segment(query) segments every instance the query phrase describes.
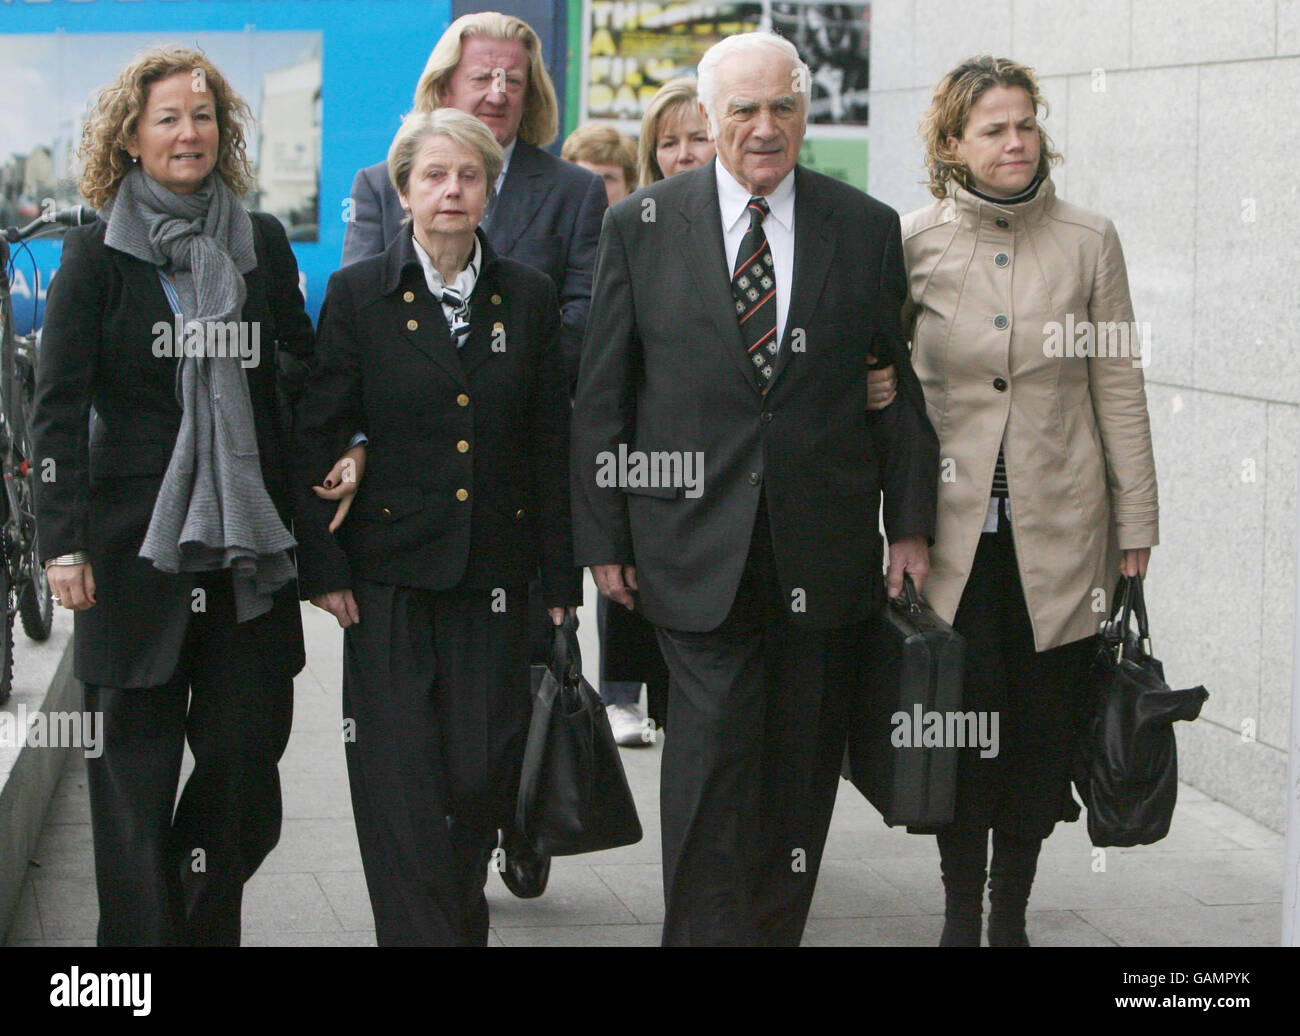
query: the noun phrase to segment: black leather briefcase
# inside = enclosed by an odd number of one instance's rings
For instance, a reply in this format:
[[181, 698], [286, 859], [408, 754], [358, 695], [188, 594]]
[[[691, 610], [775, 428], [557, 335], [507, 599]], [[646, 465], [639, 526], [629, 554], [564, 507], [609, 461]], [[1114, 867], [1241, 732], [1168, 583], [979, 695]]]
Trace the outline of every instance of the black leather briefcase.
[[851, 705], [844, 773], [882, 815], [887, 824], [932, 827], [952, 822], [958, 751], [954, 744], [935, 745], [936, 722], [946, 736], [968, 728], [947, 718], [961, 712], [964, 639], [918, 595], [909, 577], [899, 598], [890, 599], [872, 624], [870, 650], [864, 653], [862, 677]]

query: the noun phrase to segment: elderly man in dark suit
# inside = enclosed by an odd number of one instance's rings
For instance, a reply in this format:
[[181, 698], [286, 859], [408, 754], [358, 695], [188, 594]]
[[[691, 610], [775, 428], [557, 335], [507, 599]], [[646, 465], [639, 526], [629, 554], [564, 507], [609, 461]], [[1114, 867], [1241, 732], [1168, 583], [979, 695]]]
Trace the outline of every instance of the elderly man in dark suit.
[[[934, 527], [938, 449], [897, 323], [905, 288], [898, 215], [860, 191], [795, 165], [805, 126], [809, 75], [791, 44], [768, 33], [732, 36], [712, 48], [700, 63], [700, 98], [718, 142], [717, 162], [653, 185], [610, 209], [603, 231], [573, 420], [575, 561], [590, 565], [601, 593], [625, 606], [637, 605], [655, 626], [670, 673], [671, 732], [665, 741], [661, 788], [667, 944], [799, 944], [834, 803], [845, 736], [846, 701], [853, 691], [869, 615], [884, 602], [878, 519], [882, 487], [890, 558], [889, 593], [899, 592], [905, 571], [919, 583], [928, 570], [928, 543]], [[867, 413], [870, 357], [897, 366], [899, 397], [883, 410]]]
[[[556, 286], [562, 309], [562, 343], [572, 388], [590, 304], [591, 280], [606, 197], [601, 179], [542, 150], [557, 134], [557, 102], [536, 32], [521, 19], [490, 11], [461, 16], [450, 25], [433, 50], [415, 91], [414, 111], [429, 111], [447, 105], [470, 113], [486, 123], [507, 155], [496, 189], [497, 195], [482, 225], [495, 252], [545, 272]], [[352, 218], [346, 231], [342, 259], [343, 266], [381, 252], [397, 235], [404, 214], [389, 181], [386, 165], [381, 162], [358, 171], [352, 189]]]

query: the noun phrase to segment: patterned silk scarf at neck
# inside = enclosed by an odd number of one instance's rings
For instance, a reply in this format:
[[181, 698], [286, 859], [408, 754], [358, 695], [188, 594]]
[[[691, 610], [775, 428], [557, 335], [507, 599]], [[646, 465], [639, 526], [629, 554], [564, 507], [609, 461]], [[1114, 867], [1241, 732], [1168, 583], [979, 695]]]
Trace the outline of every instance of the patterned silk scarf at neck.
[[287, 551], [295, 545], [267, 492], [262, 476], [249, 386], [238, 354], [220, 355], [206, 345], [230, 339], [212, 333], [215, 324], [240, 320], [246, 293], [244, 275], [257, 266], [251, 218], [219, 175], [213, 175], [192, 195], [177, 195], [136, 167], [127, 174], [103, 215], [107, 220], [106, 244], [171, 272], [187, 329], [199, 322], [204, 349], [178, 348], [177, 386], [182, 415], [172, 456], [154, 505], [150, 525], [139, 553], [164, 572], [231, 570], [237, 621], [244, 622], [270, 610], [274, 592], [294, 578], [294, 567]]

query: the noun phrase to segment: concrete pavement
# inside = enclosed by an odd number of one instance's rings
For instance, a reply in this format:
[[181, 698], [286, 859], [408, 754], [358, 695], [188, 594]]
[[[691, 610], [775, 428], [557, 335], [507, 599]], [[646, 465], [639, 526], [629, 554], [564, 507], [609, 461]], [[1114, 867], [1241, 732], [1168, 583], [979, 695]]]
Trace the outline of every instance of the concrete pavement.
[[[1266, 946], [1279, 944], [1284, 838], [1184, 784], [1171, 834], [1153, 847], [1093, 850], [1083, 823], [1060, 825], [1045, 846], [1028, 915], [1029, 938], [1037, 946]], [[294, 728], [281, 768], [285, 811], [282, 840], [246, 888], [243, 941], [249, 945], [374, 945], [374, 933], [353, 823], [340, 732], [341, 634], [331, 616], [305, 606], [308, 666], [297, 680]], [[645, 946], [658, 944], [663, 913], [657, 801], [660, 745], [622, 750], [645, 830], [642, 843], [608, 852], [554, 860], [548, 892], [538, 900], [513, 898], [494, 874], [488, 880], [493, 946]], [[942, 926], [943, 898], [934, 839], [887, 828], [869, 804], [843, 781], [804, 945], [935, 946]], [[7, 941], [11, 945], [92, 945], [97, 921], [84, 760], [78, 754], [67, 768], [51, 803]], [[587, 673], [596, 672], [594, 606], [584, 609], [581, 632]], [[588, 579], [587, 601], [594, 602], [594, 589]]]

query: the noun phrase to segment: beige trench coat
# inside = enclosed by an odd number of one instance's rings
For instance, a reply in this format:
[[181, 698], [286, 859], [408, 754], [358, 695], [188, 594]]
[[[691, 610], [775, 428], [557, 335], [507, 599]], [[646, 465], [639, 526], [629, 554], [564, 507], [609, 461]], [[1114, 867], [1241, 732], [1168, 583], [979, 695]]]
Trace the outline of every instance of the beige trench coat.
[[1031, 201], [1009, 206], [994, 205], [958, 187], [950, 197], [905, 216], [902, 226], [910, 290], [902, 318], [942, 452], [937, 529], [925, 594], [938, 613], [951, 622], [962, 596], [984, 524], [999, 446], [1004, 447], [1015, 554], [1039, 652], [1095, 634], [1116, 583], [1121, 550], [1155, 546], [1158, 541], [1157, 489], [1144, 385], [1141, 329], [1135, 329], [1125, 265], [1117, 233], [1108, 219], [1058, 200], [1049, 178]]

